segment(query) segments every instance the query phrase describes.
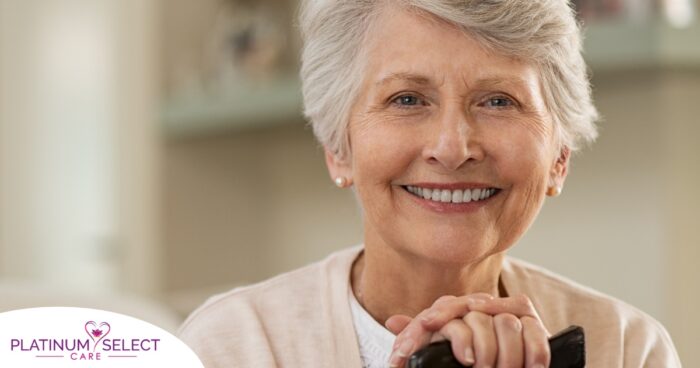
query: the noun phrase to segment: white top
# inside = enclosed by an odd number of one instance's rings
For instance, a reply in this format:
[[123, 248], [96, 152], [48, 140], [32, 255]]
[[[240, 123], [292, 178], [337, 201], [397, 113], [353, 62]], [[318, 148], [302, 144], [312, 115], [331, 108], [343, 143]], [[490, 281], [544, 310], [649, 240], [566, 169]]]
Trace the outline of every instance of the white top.
[[357, 300], [352, 291], [352, 287], [349, 287], [348, 299], [349, 298], [353, 322], [357, 337], [363, 368], [384, 368], [388, 367], [389, 359], [396, 336], [375, 320], [361, 305]]

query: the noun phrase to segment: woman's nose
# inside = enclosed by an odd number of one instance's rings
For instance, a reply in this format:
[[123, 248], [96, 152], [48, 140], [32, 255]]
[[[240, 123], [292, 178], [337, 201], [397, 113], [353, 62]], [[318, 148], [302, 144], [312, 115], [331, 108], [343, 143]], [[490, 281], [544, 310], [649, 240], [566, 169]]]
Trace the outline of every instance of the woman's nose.
[[469, 124], [467, 114], [457, 110], [445, 111], [435, 124], [431, 124], [432, 134], [429, 135], [429, 140], [424, 150], [424, 156], [430, 164], [439, 164], [450, 170], [456, 170], [469, 160], [480, 161], [483, 157], [483, 152], [480, 144], [477, 138], [474, 126]]

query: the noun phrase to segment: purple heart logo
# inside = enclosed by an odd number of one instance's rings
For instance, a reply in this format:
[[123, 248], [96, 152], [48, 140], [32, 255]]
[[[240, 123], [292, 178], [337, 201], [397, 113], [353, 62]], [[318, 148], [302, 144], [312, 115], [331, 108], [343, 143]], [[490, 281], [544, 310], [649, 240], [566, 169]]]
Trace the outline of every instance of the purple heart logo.
[[93, 347], [93, 351], [95, 350], [98, 344], [104, 337], [108, 335], [111, 329], [110, 325], [106, 322], [102, 322], [98, 325], [95, 321], [88, 321], [84, 327], [86, 332], [89, 336], [93, 342], [94, 346]]

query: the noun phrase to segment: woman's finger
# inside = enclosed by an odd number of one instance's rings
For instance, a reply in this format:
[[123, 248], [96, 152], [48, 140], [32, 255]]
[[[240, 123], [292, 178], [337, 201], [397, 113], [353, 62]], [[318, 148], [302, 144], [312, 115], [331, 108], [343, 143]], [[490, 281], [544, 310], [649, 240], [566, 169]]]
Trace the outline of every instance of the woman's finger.
[[438, 342], [448, 340], [446, 337], [439, 332], [435, 332], [437, 333], [433, 333], [431, 338], [430, 341], [431, 344], [435, 342]]
[[519, 318], [512, 314], [505, 313], [497, 315], [493, 318], [494, 327], [498, 343], [498, 351], [497, 360], [499, 368], [523, 368], [524, 354], [523, 330], [521, 322]]
[[389, 360], [389, 368], [397, 368], [405, 366], [408, 357], [411, 355], [415, 348], [415, 342], [410, 339], [404, 339], [403, 341], [392, 353]]
[[496, 298], [486, 293], [479, 293], [460, 297], [450, 296], [444, 296], [437, 299], [431, 307], [422, 312], [407, 324], [403, 328], [397, 337], [393, 347], [392, 356], [397, 361], [404, 362], [401, 358], [409, 355], [428, 344], [433, 333], [438, 331], [450, 321], [457, 318], [461, 318], [471, 311], [478, 311], [491, 316], [505, 313], [512, 314], [519, 318], [528, 316], [540, 320], [530, 299], [525, 295], [503, 298]]
[[523, 335], [525, 362], [525, 367], [549, 367], [551, 356], [548, 340], [549, 335], [540, 321], [531, 317], [524, 317], [520, 319], [523, 329]]
[[540, 320], [540, 319], [530, 299], [524, 295], [513, 296], [512, 297], [487, 299], [483, 298], [472, 298], [467, 301], [469, 310], [476, 311], [491, 315], [496, 315], [504, 313], [512, 314], [520, 318], [527, 316]]
[[385, 323], [385, 327], [391, 332], [395, 335], [397, 335], [401, 333], [411, 321], [413, 319], [409, 316], [403, 315], [394, 315], [389, 318]]
[[495, 298], [489, 294], [483, 293], [477, 293], [459, 297], [438, 298], [426, 313], [422, 315], [421, 321], [424, 328], [429, 331], [437, 331], [450, 321], [456, 318], [461, 318], [467, 314], [470, 310], [469, 305], [473, 300], [490, 300]]
[[464, 365], [469, 366], [475, 364], [475, 355], [472, 347], [473, 341], [473, 335], [471, 330], [462, 319], [453, 319], [444, 326], [434, 337], [438, 337], [438, 339], [434, 338], [430, 341], [440, 341], [440, 338], [444, 338], [450, 341], [453, 353], [457, 360]]
[[464, 321], [471, 330], [473, 334], [473, 347], [475, 355], [475, 368], [490, 367], [494, 367], [498, 354], [498, 343], [494, 329], [493, 321], [493, 317], [481, 312], [470, 312], [464, 317]]
[[[444, 295], [437, 299], [430, 308], [426, 309], [420, 313], [408, 323], [396, 337], [391, 354], [392, 358], [409, 354], [427, 345], [430, 341], [431, 336], [446, 324], [450, 320], [447, 320], [435, 329], [429, 330], [423, 326], [421, 321], [426, 320], [426, 315], [432, 313], [434, 306], [441, 305], [458, 298], [456, 296], [450, 295]], [[460, 318], [466, 313], [463, 313], [449, 319]], [[411, 349], [407, 348], [411, 345]], [[405, 340], [412, 340], [410, 342]], [[399, 361], [398, 357], [396, 360]]]
[[423, 314], [428, 312], [430, 310], [426, 310], [414, 318], [412, 319], [398, 335], [395, 340], [390, 358], [390, 367], [403, 367], [408, 357], [416, 351], [428, 345], [433, 334], [432, 332], [427, 330], [421, 326], [420, 320]]
[[[414, 352], [428, 345], [434, 332], [438, 331], [450, 321], [456, 319], [460, 319], [468, 312], [467, 303], [467, 298], [494, 298], [487, 294], [481, 293], [467, 296], [459, 297], [448, 295], [438, 298], [431, 307], [423, 311], [412, 320], [405, 327], [398, 335], [393, 346], [391, 355], [392, 361], [396, 361], [398, 365], [404, 362], [402, 357], [408, 356]], [[426, 327], [423, 322], [431, 320], [430, 328]], [[438, 315], [437, 319], [430, 316]], [[407, 349], [410, 345], [411, 349]]]

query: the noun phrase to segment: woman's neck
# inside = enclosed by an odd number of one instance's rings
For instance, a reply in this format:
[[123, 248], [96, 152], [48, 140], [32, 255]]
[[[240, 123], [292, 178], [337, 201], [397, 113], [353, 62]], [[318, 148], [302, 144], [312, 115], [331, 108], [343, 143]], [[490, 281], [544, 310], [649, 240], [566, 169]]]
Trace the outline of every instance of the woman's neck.
[[453, 295], [458, 296], [481, 292], [490, 294], [495, 296], [499, 295], [499, 277], [504, 254], [498, 253], [468, 265], [441, 264], [402, 255], [394, 251], [379, 252], [371, 248], [366, 248], [352, 266], [351, 279], [353, 291], [358, 301], [382, 326], [388, 318], [396, 314], [403, 314], [413, 317], [433, 304], [436, 299], [444, 295]]

